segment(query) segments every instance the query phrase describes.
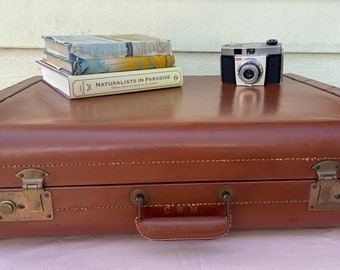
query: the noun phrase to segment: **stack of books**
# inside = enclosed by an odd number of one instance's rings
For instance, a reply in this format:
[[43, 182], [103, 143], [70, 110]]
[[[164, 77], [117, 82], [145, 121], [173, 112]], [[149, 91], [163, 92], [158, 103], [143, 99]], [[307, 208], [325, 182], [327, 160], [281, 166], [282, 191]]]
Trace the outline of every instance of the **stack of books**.
[[167, 40], [144, 35], [106, 35], [102, 36], [90, 35], [80, 35], [78, 36], [43, 36], [45, 43], [45, 59], [37, 61], [41, 68], [43, 80], [69, 99], [83, 98], [104, 95], [160, 89], [164, 88], [177, 87], [183, 85], [183, 76], [180, 67], [175, 66], [175, 58], [172, 51], [170, 40]]

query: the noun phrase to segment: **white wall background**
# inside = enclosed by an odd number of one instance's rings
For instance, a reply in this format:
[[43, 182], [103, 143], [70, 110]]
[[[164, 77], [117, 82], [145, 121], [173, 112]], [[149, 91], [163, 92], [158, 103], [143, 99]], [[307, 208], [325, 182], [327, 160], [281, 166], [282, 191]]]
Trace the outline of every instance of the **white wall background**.
[[0, 70], [0, 89], [27, 77], [41, 74], [34, 61], [42, 57], [43, 41], [40, 37], [44, 34], [103, 34], [136, 33], [148, 34], [170, 39], [177, 56], [177, 64], [182, 66], [185, 75], [219, 74], [219, 53], [221, 45], [228, 42], [242, 42], [263, 41], [269, 38], [277, 38], [282, 42], [286, 53], [284, 72], [292, 72], [335, 85], [340, 86], [340, 0], [256, 0], [134, 0], [75, 0], [71, 1], [45, 0], [0, 0], [0, 56], [2, 63]]

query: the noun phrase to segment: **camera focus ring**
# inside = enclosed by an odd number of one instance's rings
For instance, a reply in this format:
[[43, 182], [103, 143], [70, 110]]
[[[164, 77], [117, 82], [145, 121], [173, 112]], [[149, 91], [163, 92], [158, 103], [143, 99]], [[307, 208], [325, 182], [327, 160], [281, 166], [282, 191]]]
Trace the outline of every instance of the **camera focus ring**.
[[244, 83], [249, 84], [254, 84], [259, 81], [262, 76], [263, 70], [263, 68], [260, 62], [255, 59], [251, 58], [245, 60], [239, 65], [238, 70], [238, 75], [239, 77]]

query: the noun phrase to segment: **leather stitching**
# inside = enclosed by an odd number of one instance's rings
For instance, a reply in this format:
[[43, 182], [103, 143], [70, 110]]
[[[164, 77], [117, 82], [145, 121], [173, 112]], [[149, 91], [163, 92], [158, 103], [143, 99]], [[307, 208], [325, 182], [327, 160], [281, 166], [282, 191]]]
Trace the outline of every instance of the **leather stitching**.
[[167, 160], [145, 161], [137, 161], [115, 162], [99, 162], [77, 163], [62, 163], [40, 164], [27, 164], [5, 165], [0, 165], [0, 168], [11, 168], [34, 167], [67, 167], [72, 166], [76, 167], [97, 166], [128, 166], [135, 165], [139, 166], [144, 165], [160, 165], [187, 164], [222, 163], [245, 162], [262, 162], [273, 161], [278, 162], [293, 161], [303, 161], [307, 162], [312, 161], [331, 160], [339, 160], [340, 157], [281, 157], [272, 158], [247, 158], [225, 159], [211, 159], [189, 160]]
[[[78, 207], [56, 208], [55, 207], [55, 211], [87, 211], [96, 210], [115, 209], [136, 208], [136, 206], [130, 205], [119, 205], [115, 206], [96, 206]], [[288, 204], [305, 203], [309, 203], [309, 201], [307, 200], [271, 200], [273, 201], [267, 200], [269, 201], [247, 201], [231, 202], [231, 205], [247, 205], [252, 206], [250, 205], [267, 204]], [[196, 203], [188, 204], [182, 203], [160, 204], [153, 204], [141, 206], [144, 208], [150, 208], [178, 206], [223, 206], [226, 204], [221, 202], [222, 203]]]

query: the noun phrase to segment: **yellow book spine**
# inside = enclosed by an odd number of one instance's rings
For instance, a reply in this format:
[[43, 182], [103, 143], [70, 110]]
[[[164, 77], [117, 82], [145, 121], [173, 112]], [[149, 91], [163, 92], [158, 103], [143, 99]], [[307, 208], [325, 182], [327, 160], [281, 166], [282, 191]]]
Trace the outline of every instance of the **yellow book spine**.
[[73, 75], [80, 75], [102, 73], [114, 72], [121, 71], [138, 70], [158, 68], [171, 67], [175, 65], [175, 59], [174, 55], [157, 55], [153, 56], [148, 56], [132, 57], [120, 58], [98, 59], [91, 59], [87, 60], [83, 59], [77, 59], [73, 64]]

